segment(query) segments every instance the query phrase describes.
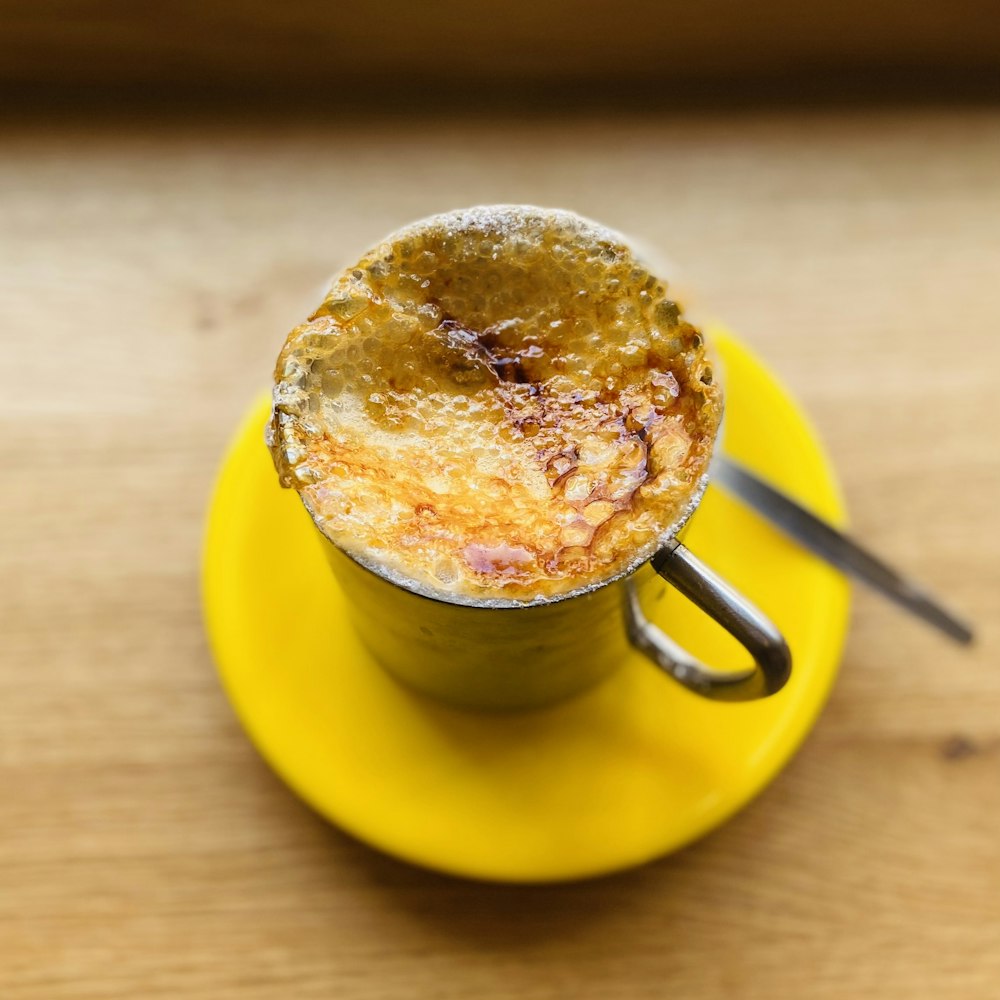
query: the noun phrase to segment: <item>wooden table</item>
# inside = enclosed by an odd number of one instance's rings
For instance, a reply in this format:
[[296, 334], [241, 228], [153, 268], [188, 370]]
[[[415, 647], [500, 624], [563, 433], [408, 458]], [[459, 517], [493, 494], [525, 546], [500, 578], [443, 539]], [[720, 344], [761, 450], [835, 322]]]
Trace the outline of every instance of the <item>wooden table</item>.
[[[3, 346], [0, 524], [0, 994], [4, 1000], [143, 997], [230, 998], [725, 998], [994, 998], [1000, 995], [1000, 403], [1000, 112], [910, 110], [599, 119], [311, 121], [303, 117], [8, 122], [0, 135], [0, 300]], [[860, 592], [840, 682], [816, 732], [791, 766], [757, 802], [723, 829], [679, 855], [622, 876], [562, 887], [495, 887], [444, 879], [375, 854], [317, 819], [267, 770], [240, 730], [217, 684], [199, 620], [198, 563], [203, 508], [220, 452], [248, 400], [265, 385], [279, 344], [332, 268], [399, 223], [438, 209], [501, 199], [570, 206], [667, 249], [711, 308], [742, 333], [805, 402], [839, 466], [857, 534], [967, 610], [980, 627], [979, 645], [965, 652]]]

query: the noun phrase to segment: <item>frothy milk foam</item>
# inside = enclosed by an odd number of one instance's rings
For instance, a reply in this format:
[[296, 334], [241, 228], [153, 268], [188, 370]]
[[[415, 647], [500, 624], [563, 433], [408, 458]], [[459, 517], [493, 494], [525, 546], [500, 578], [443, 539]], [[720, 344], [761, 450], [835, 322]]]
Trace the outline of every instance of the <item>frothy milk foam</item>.
[[266, 435], [283, 485], [296, 488], [323, 534], [359, 562], [412, 589], [462, 603], [544, 600], [611, 579], [647, 559], [698, 499], [721, 415], [722, 398], [698, 330], [685, 321], [662, 281], [645, 270], [621, 236], [568, 212], [521, 206], [489, 206], [432, 217], [398, 231], [340, 274], [315, 314], [289, 334], [276, 366], [273, 413]]

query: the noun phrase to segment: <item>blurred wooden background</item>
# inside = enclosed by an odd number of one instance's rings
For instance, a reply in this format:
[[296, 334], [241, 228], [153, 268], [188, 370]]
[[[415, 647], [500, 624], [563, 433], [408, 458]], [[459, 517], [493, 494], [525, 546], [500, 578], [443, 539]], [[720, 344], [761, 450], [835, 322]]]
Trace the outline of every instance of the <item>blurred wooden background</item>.
[[111, 0], [1, 0], [0, 82], [27, 92], [72, 87], [77, 95], [90, 89], [131, 96], [151, 92], [284, 93], [325, 105], [363, 102], [375, 95], [401, 111], [418, 112], [417, 95], [456, 101], [476, 95], [502, 99], [504, 88], [586, 102], [628, 95], [629, 106], [638, 112], [650, 101], [666, 102], [700, 91], [733, 95], [755, 90], [789, 94], [816, 87], [831, 95], [914, 90], [931, 97], [953, 87], [996, 90], [1000, 50], [1000, 15], [994, 0], [751, 0], [706, 0], [684, 3], [674, 0], [542, 0], [533, 4], [496, 0], [394, 0], [350, 5], [322, 0], [214, 0], [179, 0], [150, 4]]
[[[599, 3], [353, 5], [0, 1], [0, 582], [0, 996], [5, 1000], [121, 998], [427, 1000], [608, 1000], [996, 1000], [1000, 982], [1000, 451], [1000, 105], [981, 101], [997, 80], [1000, 21], [988, 0], [860, 3]], [[839, 470], [856, 534], [947, 596], [979, 625], [978, 645], [961, 651], [860, 591], [838, 687], [812, 738], [770, 790], [724, 828], [678, 855], [618, 877], [556, 888], [505, 888], [450, 881], [372, 853], [314, 816], [265, 768], [237, 725], [215, 679], [199, 616], [198, 565], [204, 504], [234, 422], [268, 379], [278, 346], [332, 269], [399, 223], [439, 210], [495, 200], [571, 207], [645, 240], [675, 259], [704, 309], [724, 318], [771, 364], [809, 411]], [[795, 101], [812, 91], [834, 105], [808, 111]]]
[[[708, 116], [440, 119], [358, 123], [287, 114], [234, 123], [225, 116], [65, 118], [25, 120], [0, 130], [0, 368], [0, 464], [0, 995], [6, 1000], [172, 997], [212, 1000], [334, 996], [346, 1000], [683, 997], [687, 1000], [994, 1000], [1000, 978], [1000, 563], [1000, 453], [994, 431], [1000, 417], [1000, 112], [717, 112]], [[725, 828], [680, 854], [621, 877], [567, 887], [519, 889], [463, 884], [390, 862], [327, 827], [268, 772], [238, 727], [215, 679], [198, 612], [198, 563], [203, 511], [215, 468], [236, 420], [267, 380], [284, 332], [303, 315], [330, 269], [402, 221], [448, 207], [501, 199], [568, 205], [662, 247], [684, 266], [689, 284], [763, 355], [805, 404], [836, 460], [857, 534], [952, 599], [979, 624], [980, 644], [962, 651], [859, 591], [841, 679], [812, 739], [770, 790]]]

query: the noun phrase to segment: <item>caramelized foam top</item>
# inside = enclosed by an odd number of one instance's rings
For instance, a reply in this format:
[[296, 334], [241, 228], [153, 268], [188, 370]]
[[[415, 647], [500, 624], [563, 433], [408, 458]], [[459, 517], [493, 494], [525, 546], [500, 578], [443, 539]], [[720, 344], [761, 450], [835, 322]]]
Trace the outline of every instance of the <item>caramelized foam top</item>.
[[273, 411], [267, 438], [283, 485], [296, 488], [323, 534], [361, 562], [412, 589], [453, 600], [542, 600], [597, 584], [632, 569], [651, 554], [698, 501], [723, 405], [700, 335], [666, 296], [666, 286], [641, 265], [620, 236], [570, 213], [519, 206], [495, 206], [431, 217], [395, 233], [338, 276], [317, 312], [289, 334], [276, 366]]

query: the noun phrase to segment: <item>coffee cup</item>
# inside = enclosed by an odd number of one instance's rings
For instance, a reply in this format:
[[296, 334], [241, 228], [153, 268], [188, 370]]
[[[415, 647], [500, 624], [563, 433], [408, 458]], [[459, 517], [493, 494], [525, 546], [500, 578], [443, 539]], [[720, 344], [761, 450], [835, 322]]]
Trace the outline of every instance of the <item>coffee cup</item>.
[[[352, 623], [375, 659], [398, 680], [422, 693], [462, 707], [499, 710], [535, 708], [568, 698], [602, 681], [636, 649], [683, 686], [710, 699], [744, 701], [772, 695], [788, 681], [792, 657], [774, 624], [685, 547], [683, 536], [702, 501], [722, 413], [722, 391], [703, 339], [621, 236], [570, 213], [519, 206], [491, 206], [425, 219], [388, 237], [337, 278], [320, 308], [288, 337], [277, 366], [268, 442], [283, 484], [299, 490], [346, 600]], [[649, 620], [645, 610], [665, 580], [738, 639], [751, 661], [731, 671], [705, 665]]]

